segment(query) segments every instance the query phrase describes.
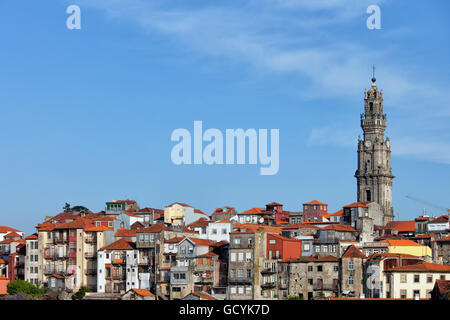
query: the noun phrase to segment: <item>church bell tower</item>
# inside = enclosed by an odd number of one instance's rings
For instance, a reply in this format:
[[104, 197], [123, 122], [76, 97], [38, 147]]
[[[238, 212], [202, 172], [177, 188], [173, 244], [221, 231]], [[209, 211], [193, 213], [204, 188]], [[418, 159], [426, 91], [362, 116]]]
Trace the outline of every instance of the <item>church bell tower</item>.
[[383, 215], [383, 224], [394, 220], [394, 214], [392, 204], [392, 183], [394, 176], [392, 175], [390, 142], [389, 138], [384, 139], [384, 134], [386, 127], [386, 114], [383, 114], [383, 91], [378, 89], [376, 85], [376, 79], [373, 74], [371, 89], [364, 91], [364, 113], [361, 114], [361, 125], [364, 136], [362, 141], [360, 137], [358, 139], [358, 168], [355, 173], [357, 181], [357, 198], [358, 202], [375, 201], [380, 205]]

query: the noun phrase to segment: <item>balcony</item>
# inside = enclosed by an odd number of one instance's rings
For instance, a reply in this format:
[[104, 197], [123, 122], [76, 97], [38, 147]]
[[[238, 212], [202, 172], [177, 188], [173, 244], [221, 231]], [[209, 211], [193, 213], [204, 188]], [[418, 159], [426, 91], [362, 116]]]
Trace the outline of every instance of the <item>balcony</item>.
[[251, 277], [237, 277], [233, 278], [229, 278], [228, 282], [234, 284], [244, 283], [248, 283], [249, 284], [253, 282], [253, 278]]
[[118, 258], [116, 259], [112, 259], [111, 262], [113, 264], [125, 264], [125, 259], [123, 258]]
[[315, 284], [313, 287], [314, 290], [319, 291], [337, 291], [338, 289], [337, 285], [329, 285]]
[[85, 258], [88, 259], [93, 259], [97, 257], [97, 253], [95, 252], [85, 252]]
[[97, 240], [96, 237], [86, 237], [85, 240], [86, 243], [96, 243]]
[[49, 275], [49, 274], [53, 274], [55, 273], [55, 269], [50, 267], [44, 267], [44, 274]]
[[67, 237], [55, 237], [55, 241], [56, 243], [60, 243], [67, 242]]
[[75, 236], [69, 236], [69, 242], [76, 242], [77, 241], [77, 237]]
[[194, 276], [194, 283], [208, 284], [213, 283], [213, 279], [214, 278], [210, 277]]
[[118, 280], [123, 281], [121, 280], [126, 280], [126, 274], [124, 273], [122, 274], [116, 274], [109, 276], [111, 277], [106, 277], [107, 280], [116, 280], [116, 281]]
[[263, 283], [261, 286], [262, 289], [267, 289], [274, 288], [276, 287], [276, 283], [274, 282], [265, 282], [267, 283]]
[[44, 259], [54, 259], [55, 257], [55, 253], [53, 252], [44, 252]]
[[261, 273], [264, 274], [274, 274], [276, 273], [275, 269], [268, 268], [266, 269], [261, 270]]

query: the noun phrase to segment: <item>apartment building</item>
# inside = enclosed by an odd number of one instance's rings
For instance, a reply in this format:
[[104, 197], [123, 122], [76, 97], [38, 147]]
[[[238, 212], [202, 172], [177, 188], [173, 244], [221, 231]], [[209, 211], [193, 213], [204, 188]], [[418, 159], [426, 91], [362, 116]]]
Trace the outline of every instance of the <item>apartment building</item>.
[[123, 294], [132, 289], [149, 289], [148, 286], [141, 287], [139, 279], [139, 272], [138, 268], [139, 264], [139, 255], [134, 242], [126, 238], [122, 238], [100, 249], [97, 254], [97, 259], [98, 263], [97, 270], [97, 292], [101, 292], [115, 294]]
[[102, 226], [96, 227], [91, 219], [79, 217], [69, 222], [56, 223], [46, 222], [38, 226], [38, 243], [39, 251], [38, 263], [41, 267], [38, 274], [38, 281], [42, 283], [47, 283], [48, 277], [54, 274], [64, 277], [65, 285], [66, 289], [77, 290], [83, 285], [92, 291], [96, 291], [97, 287], [97, 251], [112, 241], [113, 237], [113, 232], [112, 228]]
[[33, 234], [25, 238], [26, 242], [26, 246], [25, 267], [25, 277], [24, 275], [25, 280], [33, 284], [38, 284], [39, 266], [39, 255], [38, 236], [37, 234]]
[[448, 236], [443, 238], [432, 241], [433, 261], [436, 263], [444, 264], [449, 265], [450, 263], [450, 236]]
[[420, 299], [431, 298], [431, 294], [436, 281], [437, 280], [450, 280], [450, 266], [446, 265], [425, 262], [421, 261], [419, 263], [388, 268], [384, 270], [385, 276], [386, 298], [409, 298]]

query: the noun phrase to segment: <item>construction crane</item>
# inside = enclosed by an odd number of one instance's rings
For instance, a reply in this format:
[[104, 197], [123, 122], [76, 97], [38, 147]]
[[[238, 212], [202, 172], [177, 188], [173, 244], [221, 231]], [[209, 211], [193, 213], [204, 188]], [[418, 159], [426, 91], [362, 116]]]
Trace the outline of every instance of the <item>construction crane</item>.
[[406, 194], [406, 198], [408, 198], [415, 201], [420, 202], [429, 206], [448, 212], [446, 213], [450, 215], [450, 208], [445, 208], [434, 204], [424, 200], [407, 195]]

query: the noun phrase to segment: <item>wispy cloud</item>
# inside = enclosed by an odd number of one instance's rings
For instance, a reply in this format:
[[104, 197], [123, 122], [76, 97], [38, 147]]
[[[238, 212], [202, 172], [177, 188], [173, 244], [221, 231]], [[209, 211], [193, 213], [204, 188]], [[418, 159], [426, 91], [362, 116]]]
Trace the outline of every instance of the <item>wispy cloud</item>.
[[[361, 83], [367, 83], [371, 63], [375, 61], [382, 62], [382, 86], [390, 89], [385, 94], [385, 105], [407, 111], [409, 115], [427, 110], [423, 117], [426, 121], [413, 120], [413, 127], [421, 125], [423, 130], [427, 130], [425, 123], [444, 123], [450, 116], [448, 83], [437, 81], [420, 81], [420, 69], [401, 64], [402, 59], [390, 49], [373, 47], [354, 40], [335, 30], [347, 23], [354, 23], [356, 19], [366, 19], [365, 10], [369, 4], [385, 5], [389, 1], [363, 0], [253, 0], [242, 1], [237, 5], [213, 2], [200, 5], [196, 2], [188, 6], [177, 1], [111, 0], [81, 0], [81, 4], [103, 10], [113, 19], [127, 19], [137, 24], [146, 32], [163, 34], [202, 55], [224, 59], [243, 64], [259, 71], [280, 74], [294, 74], [306, 79], [301, 95], [307, 98], [323, 97], [350, 98], [361, 94]], [[407, 150], [424, 159], [448, 163], [448, 153], [437, 152], [445, 143], [418, 142], [414, 128], [404, 128], [403, 137], [411, 137], [409, 141], [405, 138], [398, 137], [402, 142], [397, 154], [408, 155]], [[355, 137], [358, 132], [344, 132], [331, 128], [332, 132], [320, 128], [311, 130], [310, 141], [320, 141], [345, 146], [350, 135]], [[393, 40], [404, 33], [402, 28], [382, 31]], [[362, 20], [361, 29], [366, 25]]]

